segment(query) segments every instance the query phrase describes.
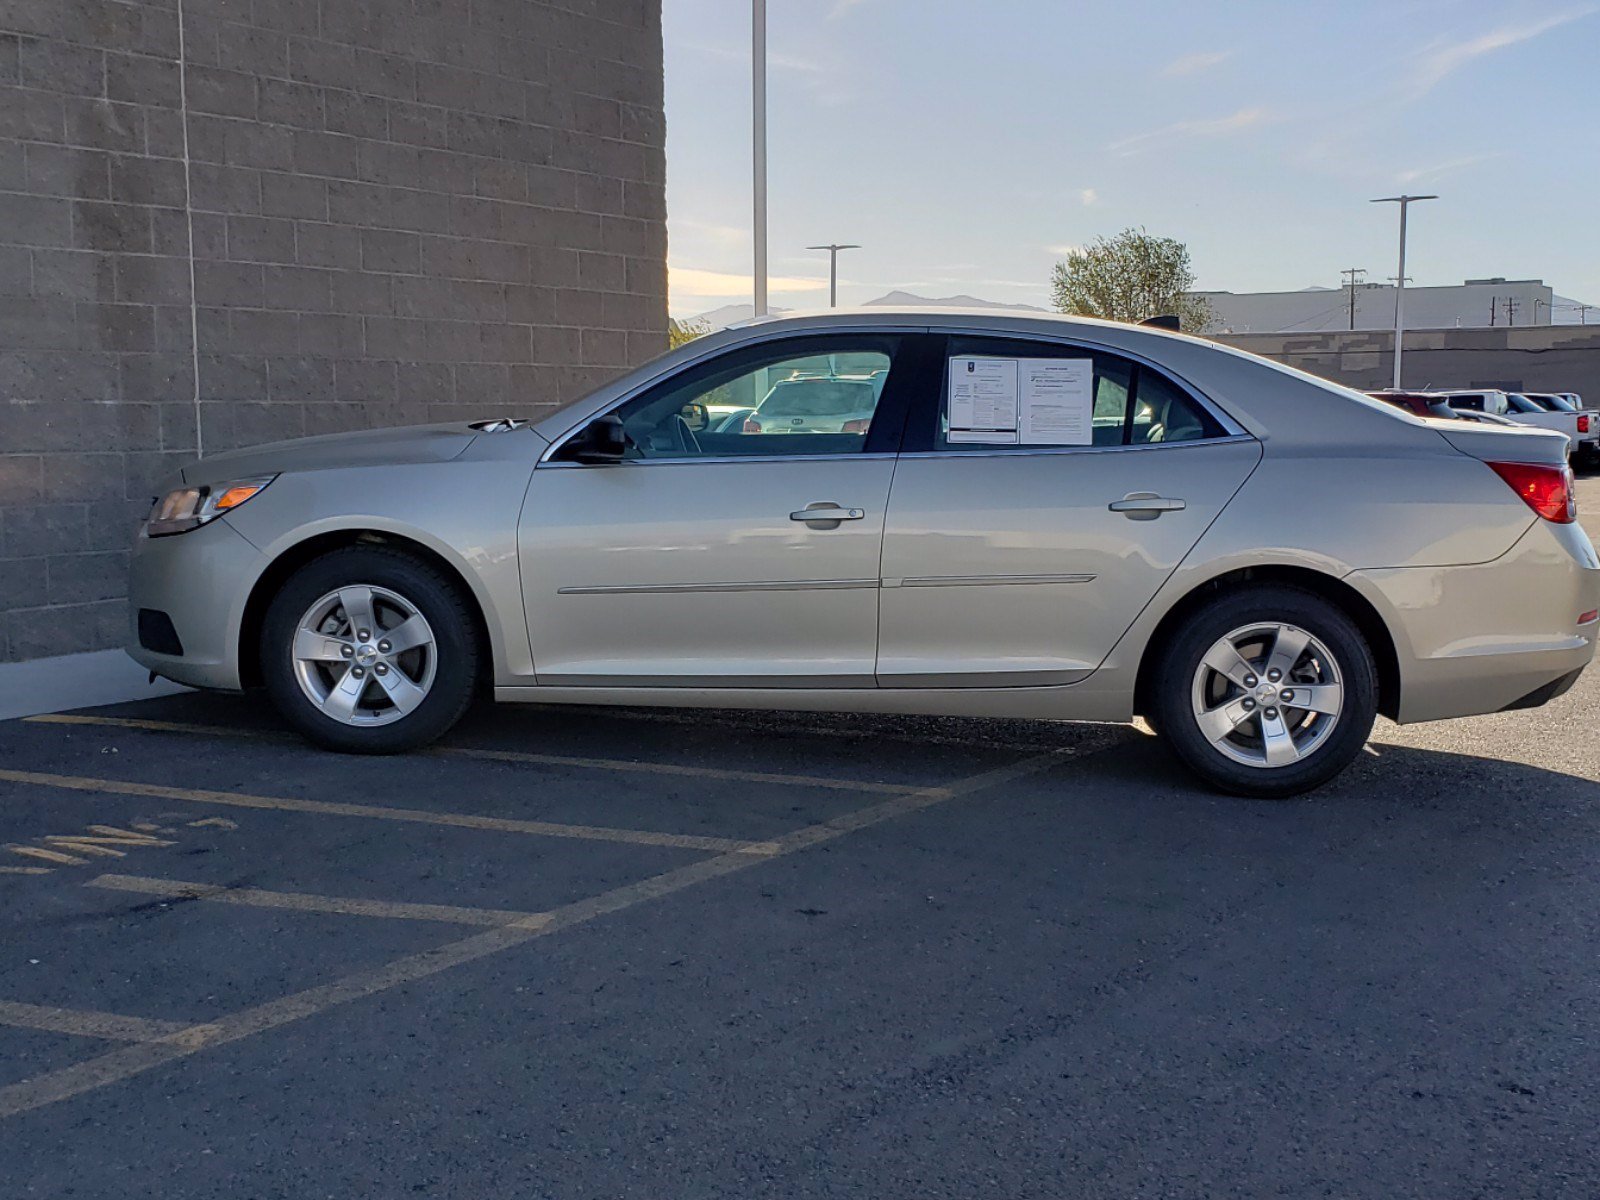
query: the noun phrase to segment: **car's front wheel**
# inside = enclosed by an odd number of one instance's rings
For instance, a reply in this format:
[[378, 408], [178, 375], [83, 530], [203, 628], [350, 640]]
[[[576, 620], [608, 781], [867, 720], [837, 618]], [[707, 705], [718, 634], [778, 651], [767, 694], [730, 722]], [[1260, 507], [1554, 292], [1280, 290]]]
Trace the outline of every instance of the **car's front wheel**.
[[479, 654], [468, 604], [446, 576], [422, 560], [386, 546], [356, 546], [333, 551], [304, 565], [290, 577], [271, 602], [263, 622], [260, 650], [263, 677], [268, 691], [284, 718], [312, 741], [327, 748], [354, 753], [393, 753], [420, 747], [438, 738], [457, 722], [473, 698], [479, 667]]
[[1377, 702], [1377, 676], [1371, 652], [1358, 627], [1341, 609], [1314, 593], [1287, 586], [1266, 586], [1220, 594], [1191, 614], [1162, 650], [1149, 692], [1154, 726], [1178, 757], [1199, 776], [1223, 790], [1252, 797], [1284, 798], [1321, 786], [1345, 768], [1361, 750], [1374, 724]]

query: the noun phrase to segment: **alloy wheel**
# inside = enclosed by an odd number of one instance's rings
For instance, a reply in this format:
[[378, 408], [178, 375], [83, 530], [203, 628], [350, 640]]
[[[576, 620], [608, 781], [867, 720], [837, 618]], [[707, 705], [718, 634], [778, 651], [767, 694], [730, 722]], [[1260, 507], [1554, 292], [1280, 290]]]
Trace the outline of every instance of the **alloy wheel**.
[[431, 689], [437, 666], [435, 633], [417, 606], [392, 589], [357, 583], [327, 593], [310, 606], [297, 623], [291, 653], [295, 675], [304, 694], [324, 715], [349, 726], [376, 726], [398, 721], [417, 709]]
[[1344, 684], [1337, 661], [1323, 642], [1299, 626], [1283, 623], [1258, 623], [1238, 628], [1217, 640], [1201, 659], [1193, 678], [1191, 693], [1192, 713], [1203, 736], [1216, 751], [1245, 766], [1271, 769], [1299, 763], [1325, 743], [1337, 724], [1344, 705]]

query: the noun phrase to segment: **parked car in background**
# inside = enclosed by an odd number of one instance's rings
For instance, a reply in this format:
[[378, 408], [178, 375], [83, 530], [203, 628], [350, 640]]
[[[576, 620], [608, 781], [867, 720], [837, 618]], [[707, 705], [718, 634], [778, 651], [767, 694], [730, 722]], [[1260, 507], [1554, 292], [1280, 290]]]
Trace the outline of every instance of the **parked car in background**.
[[1575, 393], [1538, 393], [1524, 392], [1524, 397], [1550, 411], [1570, 412], [1577, 415], [1579, 443], [1575, 457], [1590, 463], [1600, 456], [1600, 412], [1583, 408], [1581, 398]]
[[1583, 432], [1587, 432], [1590, 422], [1578, 414], [1547, 409], [1519, 393], [1493, 389], [1473, 390], [1450, 390], [1439, 392], [1453, 409], [1464, 412], [1487, 413], [1507, 418], [1516, 424], [1560, 432], [1568, 438], [1567, 454], [1570, 459], [1575, 455]]
[[1498, 415], [1462, 409], [1451, 408], [1444, 396], [1436, 393], [1385, 389], [1365, 393], [1373, 398], [1396, 406], [1417, 416], [1451, 420], [1466, 420], [1487, 424], [1516, 425], [1514, 421]]
[[844, 377], [828, 375], [798, 377], [777, 382], [744, 421], [746, 432], [776, 434], [851, 433], [865, 436], [870, 424], [881, 386], [870, 377]]
[[[867, 309], [755, 322], [695, 340], [565, 407], [517, 418], [326, 436], [212, 455], [164, 486], [131, 556], [131, 654], [154, 673], [194, 686], [236, 690], [261, 684], [286, 720], [317, 744], [358, 754], [408, 751], [446, 734], [480, 692], [510, 701], [1125, 721], [1142, 714], [1185, 765], [1218, 787], [1249, 796], [1286, 797], [1328, 781], [1360, 754], [1378, 712], [1405, 723], [1539, 706], [1566, 691], [1593, 657], [1600, 618], [1600, 559], [1579, 526], [1564, 439], [1540, 430], [1423, 419], [1307, 374], [1198, 338], [1110, 322], [988, 311]], [[829, 427], [775, 434], [761, 412], [776, 394], [815, 395]], [[763, 396], [737, 431], [712, 431], [711, 397]], [[797, 380], [797, 365], [826, 357], [866, 377], [839, 394], [837, 379]]]
[[1450, 419], [1458, 418], [1460, 414], [1451, 409], [1444, 399], [1427, 392], [1406, 391], [1391, 389], [1382, 389], [1365, 393], [1371, 397], [1398, 407], [1417, 416]]

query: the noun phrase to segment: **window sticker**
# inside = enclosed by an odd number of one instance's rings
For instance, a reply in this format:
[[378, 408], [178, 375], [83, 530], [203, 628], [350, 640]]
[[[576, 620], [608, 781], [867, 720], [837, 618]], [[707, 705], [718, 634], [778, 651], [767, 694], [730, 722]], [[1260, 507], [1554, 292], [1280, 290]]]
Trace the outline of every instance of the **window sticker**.
[[1021, 410], [1020, 442], [1030, 445], [1090, 445], [1093, 441], [1093, 360], [1089, 358], [1073, 359], [1019, 359]]
[[960, 357], [949, 360], [950, 375], [947, 440], [951, 442], [1017, 443], [1019, 434], [1018, 409], [1018, 360], [1001, 358]]
[[950, 359], [947, 443], [968, 443], [1039, 445], [1090, 445], [1093, 441], [1093, 359], [957, 357]]

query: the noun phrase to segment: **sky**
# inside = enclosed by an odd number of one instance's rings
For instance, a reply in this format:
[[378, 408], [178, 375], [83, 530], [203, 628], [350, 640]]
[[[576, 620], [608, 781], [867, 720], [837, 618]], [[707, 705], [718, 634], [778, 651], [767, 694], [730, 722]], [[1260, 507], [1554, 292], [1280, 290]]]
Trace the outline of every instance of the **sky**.
[[[1068, 249], [1134, 225], [1187, 243], [1200, 289], [1256, 292], [1340, 285], [1342, 269], [1360, 267], [1374, 283], [1395, 275], [1399, 206], [1368, 203], [1401, 192], [1437, 192], [1441, 199], [1411, 206], [1407, 275], [1415, 286], [1449, 285], [1470, 277], [1543, 278], [1559, 294], [1600, 304], [1600, 1], [1300, 0], [768, 0], [770, 303], [795, 309], [826, 306], [827, 255], [804, 247], [833, 241], [863, 244], [840, 255], [840, 304], [860, 303], [898, 287], [931, 297], [965, 293], [996, 301], [1047, 305], [1050, 266]], [[680, 317], [751, 298], [750, 0], [664, 0], [670, 307]]]

